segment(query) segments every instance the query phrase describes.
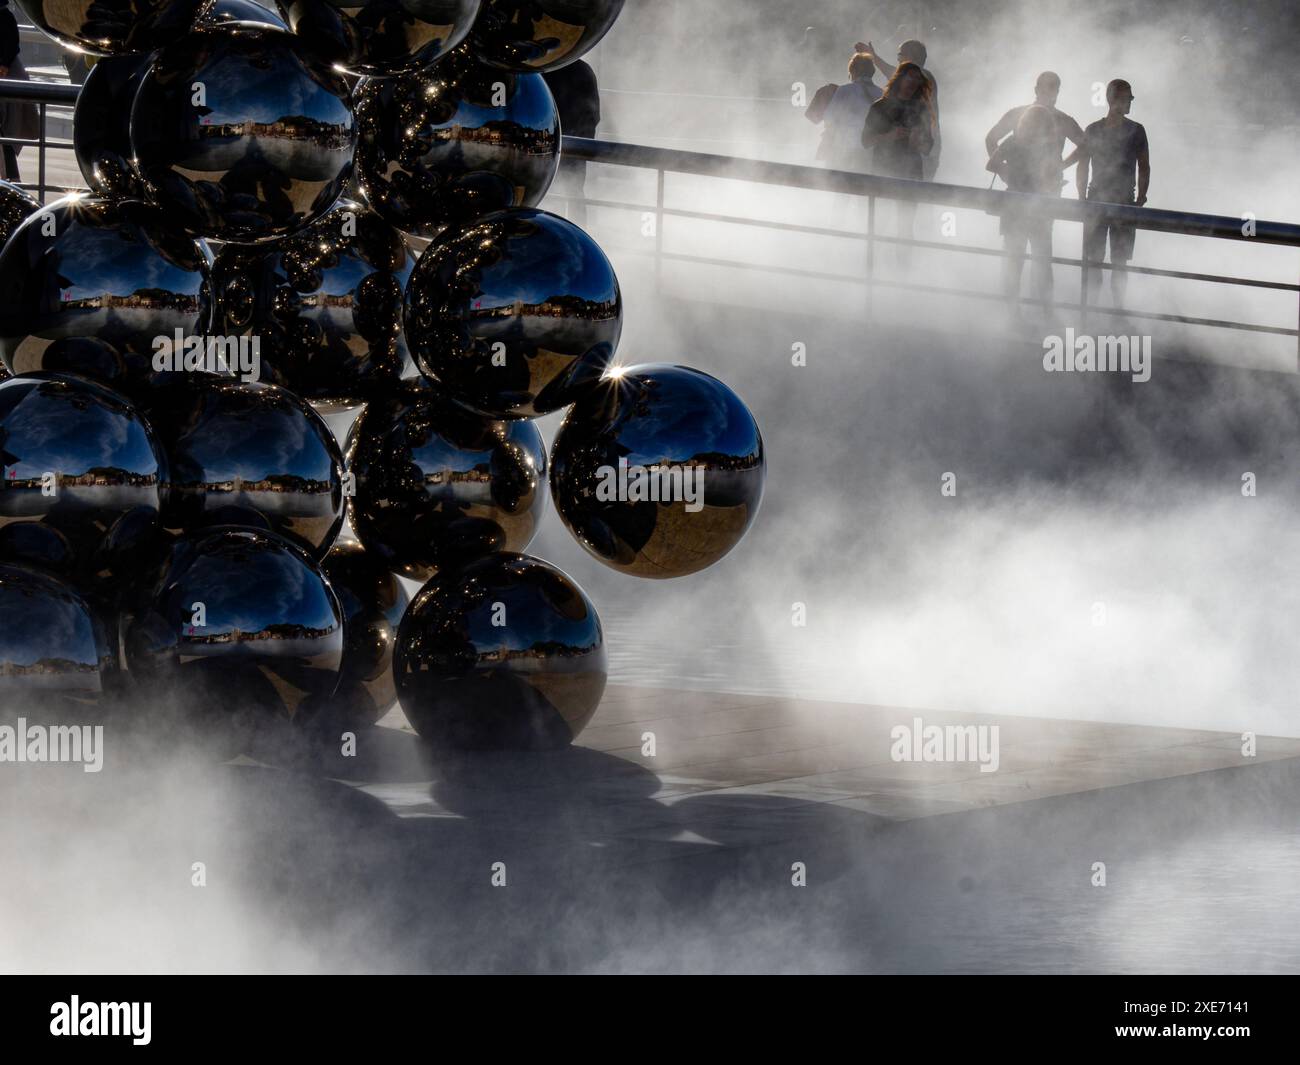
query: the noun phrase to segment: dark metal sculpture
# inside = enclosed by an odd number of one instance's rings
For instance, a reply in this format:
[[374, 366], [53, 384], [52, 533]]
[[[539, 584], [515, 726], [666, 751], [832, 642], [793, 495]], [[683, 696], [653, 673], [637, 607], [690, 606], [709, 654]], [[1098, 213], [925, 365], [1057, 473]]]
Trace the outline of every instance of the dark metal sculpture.
[[432, 579], [415, 596], [399, 629], [394, 668], [400, 702], [415, 731], [435, 745], [457, 749], [520, 750], [551, 749], [568, 745], [589, 721], [600, 702], [608, 675], [602, 628], [593, 604], [571, 578], [545, 561], [518, 554], [496, 554]]
[[150, 198], [168, 211], [169, 220], [197, 235], [244, 243], [277, 238], [299, 230], [324, 213], [342, 193], [351, 176], [355, 139], [349, 89], [343, 76], [305, 48], [293, 35], [263, 24], [231, 23], [196, 30], [185, 39], [162, 50], [141, 80], [130, 117], [131, 146]]
[[259, 727], [291, 719], [305, 700], [327, 698], [337, 688], [344, 644], [342, 612], [336, 597], [317, 565], [299, 548], [275, 534], [249, 528], [225, 527], [194, 533], [178, 540], [136, 604], [124, 614], [122, 622], [124, 656], [139, 693], [133, 701], [140, 714], [152, 714], [162, 732], [170, 725], [184, 732], [196, 731], [205, 743], [225, 756], [245, 750]]
[[210, 253], [204, 243], [174, 231], [162, 211], [141, 203], [108, 201], [74, 195], [53, 203], [22, 223], [0, 253], [0, 354], [8, 371], [18, 375], [48, 368], [82, 373], [136, 396], [152, 377], [156, 338], [194, 333], [207, 312]]
[[545, 450], [540, 434], [532, 423], [496, 421], [457, 406], [422, 381], [405, 382], [389, 397], [368, 403], [349, 433], [346, 454], [349, 473], [355, 478], [355, 495], [347, 501], [352, 528], [367, 550], [394, 572], [418, 580], [495, 551], [522, 550], [533, 538], [546, 506]]
[[319, 415], [301, 398], [278, 386], [201, 376], [178, 381], [159, 390], [149, 410], [167, 456], [173, 484], [163, 524], [190, 532], [212, 525], [241, 525], [274, 531], [318, 559], [330, 549], [343, 522], [344, 504], [342, 457], [335, 439]]
[[461, 42], [469, 32], [479, 9], [479, 0], [275, 0], [290, 28], [319, 56], [356, 74], [390, 75], [413, 71], [429, 66]]
[[507, 70], [543, 72], [558, 69], [580, 58], [598, 43], [609, 30], [623, 8], [624, 0], [485, 0], [470, 37], [472, 48], [484, 61]]
[[408, 345], [418, 366], [459, 402], [498, 417], [531, 417], [554, 411], [573, 402], [600, 377], [615, 352], [622, 326], [622, 302], [616, 274], [600, 248], [585, 232], [561, 217], [540, 210], [522, 209], [494, 213], [438, 239], [422, 255], [408, 285], [404, 320]]
[[261, 246], [226, 245], [213, 264], [214, 318], [210, 333], [258, 338], [263, 381], [283, 385], [328, 414], [348, 409], [399, 381], [410, 360], [401, 333], [403, 292], [416, 259], [402, 234], [368, 209], [345, 199], [300, 233]]
[[749, 410], [728, 386], [701, 371], [679, 366], [645, 364], [612, 375], [570, 410], [554, 441], [550, 484], [560, 516], [581, 544], [597, 559], [622, 572], [649, 578], [672, 578], [702, 570], [722, 558], [738, 543], [753, 522], [762, 498], [765, 479], [765, 456], [761, 435]]
[[406, 232], [432, 236], [444, 225], [465, 223], [496, 209], [537, 205], [544, 197], [556, 173], [560, 150], [560, 121], [551, 92], [539, 75], [513, 75], [485, 67], [462, 48], [430, 68], [398, 78], [369, 78], [356, 89], [358, 137], [356, 160], [358, 186], [367, 200], [385, 219]]

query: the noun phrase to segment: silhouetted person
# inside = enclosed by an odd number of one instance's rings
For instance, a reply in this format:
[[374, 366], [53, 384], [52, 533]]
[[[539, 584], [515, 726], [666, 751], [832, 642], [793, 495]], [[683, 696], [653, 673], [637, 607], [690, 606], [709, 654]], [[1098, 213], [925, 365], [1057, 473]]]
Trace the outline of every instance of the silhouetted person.
[[[919, 181], [923, 179], [923, 162], [934, 146], [934, 118], [929, 95], [930, 87], [920, 66], [911, 62], [903, 62], [894, 71], [880, 98], [869, 109], [862, 133], [861, 144], [873, 152], [872, 169], [878, 175]], [[917, 205], [915, 201], [901, 200], [897, 202], [897, 236], [911, 238]], [[899, 261], [908, 261], [910, 249], [905, 245], [900, 245]]]
[[[985, 142], [992, 170], [999, 143], [1014, 131], [1021, 117], [1030, 106], [1046, 107], [1054, 119], [1058, 158], [1063, 151], [1067, 139], [1077, 147], [1082, 146], [1084, 134], [1076, 120], [1056, 107], [1060, 86], [1060, 78], [1056, 73], [1049, 71], [1040, 74], [1035, 83], [1035, 104], [1014, 107], [1004, 114], [986, 135]], [[1077, 151], [1062, 162], [1062, 170], [1076, 162]]]
[[[0, 0], [0, 78], [28, 79], [19, 57], [20, 40], [17, 22], [7, 0]], [[23, 129], [24, 121], [22, 110], [29, 105], [16, 101], [5, 101], [0, 108], [0, 135], [8, 137], [26, 137], [30, 131]], [[6, 180], [16, 182], [20, 180], [17, 159], [19, 147], [5, 142], [3, 146], [3, 175]]]
[[[1143, 126], [1127, 118], [1134, 97], [1128, 81], [1116, 78], [1108, 84], [1106, 92], [1109, 110], [1106, 117], [1091, 124], [1084, 132], [1084, 142], [1078, 152], [1076, 179], [1080, 198], [1098, 202], [1140, 206], [1146, 204], [1150, 178], [1150, 165], [1147, 135]], [[1133, 255], [1136, 229], [1130, 225], [1102, 220], [1084, 224], [1083, 256], [1089, 265], [1088, 286], [1090, 299], [1100, 290], [1100, 264], [1104, 262], [1108, 237], [1110, 246], [1112, 294], [1117, 308], [1123, 305], [1127, 276], [1127, 265]]]
[[[594, 139], [601, 119], [601, 106], [596, 74], [585, 61], [579, 60], [555, 71], [544, 73], [543, 77], [555, 98], [563, 134]], [[567, 215], [574, 223], [584, 227], [586, 223], [586, 161], [566, 157], [562, 152], [555, 183], [557, 193], [567, 198]]]
[[862, 135], [867, 115], [873, 103], [882, 96], [882, 90], [872, 82], [875, 70], [873, 59], [869, 54], [860, 53], [853, 56], [848, 65], [849, 82], [837, 88], [824, 110], [823, 121], [824, 128], [817, 158], [835, 169], [863, 172], [869, 172], [870, 157], [863, 146]]
[[[1049, 106], [1036, 104], [1021, 108], [1012, 136], [996, 147], [1000, 172], [1010, 192], [1059, 197], [1061, 191], [1062, 151], [1058, 120]], [[1001, 217], [1001, 229], [1007, 254], [1003, 261], [1003, 284], [1005, 295], [1018, 307], [1025, 251], [1027, 244], [1035, 259], [1030, 269], [1034, 299], [1045, 302], [1052, 298], [1052, 218], [1034, 211], [1032, 204], [1011, 203]]]
[[[898, 65], [911, 62], [920, 68], [928, 84], [928, 99], [933, 118], [933, 147], [923, 161], [923, 180], [931, 180], [937, 170], [941, 146], [938, 85], [935, 76], [925, 66], [928, 56], [926, 45], [915, 39], [904, 41], [898, 48], [897, 57]], [[887, 80], [892, 79], [897, 69], [878, 55], [871, 42], [863, 43], [859, 42], [856, 46], [857, 51], [872, 54], [877, 68]]]

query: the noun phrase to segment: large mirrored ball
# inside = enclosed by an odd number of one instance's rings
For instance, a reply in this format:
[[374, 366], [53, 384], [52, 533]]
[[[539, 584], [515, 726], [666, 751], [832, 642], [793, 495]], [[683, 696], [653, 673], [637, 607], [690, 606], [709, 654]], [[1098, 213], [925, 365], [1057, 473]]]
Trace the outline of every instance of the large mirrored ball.
[[185, 35], [213, 0], [15, 0], [17, 5], [39, 29], [66, 47], [100, 56], [148, 52]]
[[96, 723], [122, 689], [116, 642], [99, 616], [71, 584], [54, 575], [31, 567], [0, 562], [0, 722], [20, 716], [35, 716], [57, 725], [78, 726]]
[[317, 54], [353, 73], [387, 75], [413, 71], [430, 65], [465, 39], [479, 11], [479, 0], [333, 0], [275, 0], [292, 30]]
[[597, 710], [608, 676], [601, 622], [591, 601], [572, 579], [546, 561], [518, 554], [493, 555], [430, 580], [416, 595], [400, 625], [393, 668], [402, 709], [418, 734], [437, 746], [463, 750], [534, 750], [559, 748], [571, 743]]
[[498, 212], [437, 239], [422, 254], [408, 285], [404, 319], [408, 345], [419, 368], [457, 401], [498, 418], [537, 417], [573, 403], [599, 380], [616, 351], [622, 325], [622, 300], [615, 271], [597, 244], [581, 229], [559, 216], [531, 208]]
[[462, 47], [434, 66], [400, 78], [369, 78], [357, 89], [356, 114], [358, 127], [357, 180], [364, 197], [381, 215], [404, 231], [432, 237], [443, 226], [468, 222], [494, 210], [537, 205], [546, 194], [558, 167], [561, 136], [559, 116], [550, 90], [540, 75], [513, 75], [483, 66]]
[[123, 649], [128, 669], [139, 687], [141, 712], [152, 707], [160, 722], [198, 731], [222, 758], [245, 750], [260, 727], [291, 719], [308, 699], [327, 699], [337, 687], [343, 652], [343, 618], [339, 603], [317, 565], [303, 551], [277, 535], [254, 529], [227, 527], [204, 531], [179, 539], [138, 605], [122, 617]]
[[403, 234], [368, 209], [345, 199], [303, 231], [264, 245], [224, 245], [213, 264], [214, 335], [245, 336], [258, 343], [262, 380], [283, 385], [327, 414], [350, 408], [400, 380], [410, 359], [401, 333], [403, 293], [416, 259]]
[[216, 0], [204, 13], [199, 20], [199, 25], [204, 26], [218, 25], [234, 22], [244, 22], [261, 23], [285, 30], [289, 29], [280, 15], [270, 9], [270, 0], [266, 6], [251, 0]]
[[16, 185], [0, 179], [0, 249], [25, 219], [40, 209], [40, 202], [30, 193]]
[[37, 563], [74, 578], [93, 577], [103, 584], [156, 525], [168, 491], [165, 460], [152, 428], [126, 398], [78, 375], [40, 373], [0, 381], [0, 560]]
[[152, 377], [157, 338], [194, 333], [207, 310], [210, 253], [204, 243], [176, 232], [158, 209], [138, 202], [101, 200], [73, 195], [48, 206], [22, 223], [0, 253], [0, 356], [11, 373], [22, 374], [44, 369], [76, 372], [110, 385], [137, 398]]
[[391, 665], [398, 629], [410, 599], [402, 583], [383, 562], [370, 555], [357, 540], [338, 540], [321, 565], [343, 611], [345, 640], [338, 690], [318, 708], [311, 707], [312, 724], [329, 728], [374, 724], [398, 699]]
[[167, 456], [172, 481], [164, 525], [190, 532], [212, 525], [241, 525], [273, 531], [319, 559], [330, 549], [342, 524], [344, 511], [342, 457], [337, 442], [321, 417], [303, 399], [278, 386], [204, 376], [161, 388], [149, 410]]
[[698, 370], [672, 365], [643, 365], [614, 374], [570, 410], [556, 436], [552, 451], [551, 485], [558, 510], [567, 527], [593, 556], [620, 572], [648, 578], [672, 578], [702, 570], [722, 558], [740, 541], [754, 520], [762, 498], [765, 479], [765, 453], [759, 429], [748, 408], [727, 385]]
[[290, 34], [262, 24], [230, 23], [201, 29], [159, 53], [140, 83], [131, 114], [131, 146], [150, 198], [166, 209], [173, 222], [194, 234], [243, 243], [267, 240], [298, 231], [325, 212], [337, 199], [351, 177], [355, 134], [348, 87], [343, 77]]
[[493, 552], [522, 550], [531, 541], [543, 516], [546, 499], [546, 457], [541, 435], [532, 423], [496, 421], [459, 407], [421, 381], [406, 381], [388, 398], [369, 402], [349, 432], [346, 458], [356, 493], [347, 500], [351, 526], [368, 552], [394, 572], [421, 582], [444, 569]]
[[89, 72], [78, 94], [74, 111], [72, 132], [75, 158], [82, 175], [94, 195], [110, 199], [126, 198], [144, 200], [144, 187], [133, 164], [129, 135], [129, 121], [132, 104], [141, 79], [150, 62], [147, 54], [104, 57]]
[[485, 0], [469, 41], [476, 54], [486, 62], [505, 70], [544, 72], [558, 69], [580, 58], [600, 41], [612, 26], [623, 8], [624, 0]]

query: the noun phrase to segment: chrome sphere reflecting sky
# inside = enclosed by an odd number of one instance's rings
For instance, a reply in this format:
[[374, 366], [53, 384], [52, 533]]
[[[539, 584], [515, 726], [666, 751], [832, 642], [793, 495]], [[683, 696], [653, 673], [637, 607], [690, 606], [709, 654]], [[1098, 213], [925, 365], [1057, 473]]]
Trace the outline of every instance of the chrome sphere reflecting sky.
[[302, 232], [261, 246], [225, 245], [213, 264], [214, 320], [209, 333], [258, 337], [263, 381], [282, 385], [329, 413], [352, 407], [399, 380], [409, 360], [401, 332], [403, 292], [416, 260], [403, 235], [368, 209], [345, 199]]
[[131, 108], [140, 80], [149, 64], [148, 55], [128, 55], [102, 58], [89, 72], [78, 94], [74, 112], [72, 136], [76, 161], [84, 179], [94, 194], [108, 199], [127, 198], [141, 200], [145, 198], [144, 186], [133, 164], [129, 135], [129, 123]]
[[162, 720], [209, 727], [228, 744], [222, 755], [245, 748], [249, 730], [266, 717], [291, 717], [307, 698], [327, 698], [337, 687], [343, 651], [343, 620], [339, 602], [318, 567], [305, 553], [277, 535], [254, 529], [225, 527], [198, 532], [177, 540], [162, 569], [140, 600], [123, 618], [124, 652], [130, 673], [140, 686], [139, 710], [155, 709]]
[[151, 426], [122, 395], [75, 375], [41, 373], [0, 381], [0, 557], [43, 564], [70, 575], [90, 572], [92, 559], [107, 561], [114, 551], [104, 552], [110, 540], [125, 544], [125, 527], [118, 523], [134, 512], [131, 522], [156, 520], [167, 494], [167, 471], [162, 452]]
[[63, 45], [100, 56], [147, 52], [180, 38], [190, 31], [198, 18], [211, 4], [213, 0], [15, 0], [16, 4], [31, 20], [34, 25]]
[[601, 249], [584, 231], [563, 218], [537, 209], [496, 212], [469, 226], [443, 235], [424, 251], [408, 284], [404, 320], [408, 345], [418, 366], [459, 402], [498, 417], [531, 417], [557, 410], [575, 400], [598, 379], [615, 352], [622, 326], [622, 300], [615, 272]]
[[[107, 201], [73, 195], [48, 206], [21, 225], [0, 253], [0, 355], [9, 371], [20, 374], [42, 369], [69, 370], [86, 374], [136, 396], [151, 376], [154, 337], [194, 333], [207, 310], [210, 253], [204, 243], [175, 232], [159, 209], [140, 203]], [[77, 338], [94, 343], [68, 344]]]
[[399, 78], [368, 78], [356, 90], [356, 113], [359, 135], [356, 159], [358, 185], [368, 202], [391, 223], [408, 232], [431, 236], [444, 225], [467, 222], [496, 209], [537, 205], [546, 194], [558, 166], [561, 127], [553, 95], [540, 75], [514, 75], [487, 68], [461, 47], [434, 66]]
[[393, 668], [403, 712], [419, 734], [436, 745], [459, 749], [549, 749], [568, 745], [596, 712], [608, 677], [601, 622], [592, 603], [572, 579], [545, 561], [518, 554], [495, 554], [430, 580], [413, 600], [400, 626]]
[[612, 26], [623, 8], [624, 0], [484, 0], [481, 12], [472, 30], [470, 41], [475, 52], [485, 61], [507, 70], [541, 72], [558, 69], [580, 58], [598, 43]]
[[556, 435], [552, 451], [551, 485], [557, 508], [567, 527], [591, 554], [614, 569], [640, 577], [669, 578], [699, 571], [719, 560], [739, 542], [752, 523], [761, 502], [765, 480], [765, 454], [761, 435], [750, 411], [729, 387], [702, 371], [671, 365], [643, 365], [622, 370], [573, 406]]
[[348, 499], [348, 514], [353, 530], [369, 552], [398, 574], [423, 581], [441, 569], [496, 551], [523, 549], [532, 540], [546, 507], [545, 450], [539, 431], [530, 423], [493, 420], [456, 406], [423, 381], [406, 381], [385, 399], [369, 402], [349, 432], [346, 457], [349, 471], [355, 476], [355, 497]]
[[46, 525], [77, 546], [96, 547], [118, 518], [137, 507], [159, 512], [166, 493], [166, 466], [152, 428], [123, 396], [86, 378], [62, 373], [37, 373], [0, 382], [0, 539], [14, 523]]
[[319, 56], [353, 73], [387, 75], [413, 71], [428, 66], [464, 40], [479, 11], [479, 0], [275, 0], [292, 30]]
[[207, 526], [230, 524], [262, 528], [278, 533], [316, 557], [322, 557], [334, 542], [343, 520], [342, 458], [336, 441], [320, 416], [302, 399], [278, 386], [201, 376], [161, 388], [149, 410], [168, 459], [173, 484], [163, 524], [190, 532]]
[[117, 646], [99, 617], [72, 585], [51, 574], [26, 566], [5, 562], [0, 564], [0, 723], [22, 715], [36, 715], [54, 724], [77, 725], [97, 723], [109, 700], [121, 690]]
[[217, 25], [233, 22], [259, 22], [282, 29], [288, 28], [285, 22], [275, 11], [252, 0], [218, 0], [208, 7], [198, 21], [200, 25]]
[[296, 232], [332, 206], [350, 179], [355, 136], [347, 82], [291, 34], [259, 23], [231, 23], [200, 29], [160, 52], [143, 78], [133, 106], [130, 127], [132, 149], [151, 198], [167, 210], [170, 221], [196, 234], [237, 242], [261, 241]]

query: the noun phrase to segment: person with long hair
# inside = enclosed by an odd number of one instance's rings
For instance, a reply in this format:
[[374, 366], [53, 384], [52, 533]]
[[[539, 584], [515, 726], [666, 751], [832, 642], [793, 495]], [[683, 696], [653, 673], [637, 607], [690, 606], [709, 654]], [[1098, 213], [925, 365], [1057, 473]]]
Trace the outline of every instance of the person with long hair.
[[[867, 114], [861, 137], [862, 146], [872, 152], [872, 170], [879, 175], [918, 181], [924, 179], [924, 160], [934, 146], [935, 119], [931, 104], [929, 83], [921, 67], [913, 62], [902, 62], [894, 71], [883, 91], [882, 97], [872, 105]], [[917, 205], [914, 201], [902, 200], [897, 203], [897, 236], [911, 238]], [[900, 249], [899, 260], [905, 263], [909, 258], [909, 248], [904, 244]]]
[[[937, 78], [927, 67], [928, 52], [924, 43], [914, 38], [902, 42], [898, 47], [897, 64], [913, 63], [919, 67], [927, 82], [929, 91], [928, 97], [933, 120], [933, 147], [923, 160], [923, 179], [932, 181], [938, 167], [941, 148], [939, 90]], [[877, 69], [886, 81], [890, 80], [898, 68], [890, 64], [879, 55], [871, 42], [859, 43], [855, 46], [859, 52], [872, 54]]]

